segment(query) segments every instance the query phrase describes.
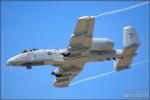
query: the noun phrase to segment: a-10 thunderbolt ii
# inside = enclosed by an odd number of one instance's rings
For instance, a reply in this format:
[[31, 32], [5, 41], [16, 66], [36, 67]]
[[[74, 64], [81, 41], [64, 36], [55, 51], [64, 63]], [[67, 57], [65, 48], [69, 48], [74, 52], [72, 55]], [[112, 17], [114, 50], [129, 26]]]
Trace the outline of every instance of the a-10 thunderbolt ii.
[[117, 72], [118, 71], [129, 68], [129, 66], [132, 62], [133, 58], [136, 54], [137, 49], [139, 45], [139, 40], [136, 33], [135, 29], [131, 26], [128, 26], [124, 27], [123, 44], [123, 49], [121, 50], [122, 49], [113, 50], [114, 44], [113, 40], [106, 38], [93, 38], [93, 31], [95, 19], [94, 16], [83, 16], [78, 19], [77, 23], [70, 40], [69, 43], [68, 47], [64, 49], [34, 49], [29, 51], [25, 50], [21, 53], [7, 60], [8, 65], [10, 65], [18, 67], [26, 67], [26, 68], [31, 70], [32, 66], [47, 65], [52, 65], [58, 67], [58, 69], [54, 70], [51, 74], [56, 76], [56, 80], [54, 82], [54, 86], [59, 87], [64, 87], [69, 86], [69, 84], [74, 77], [78, 75], [83, 68], [85, 63], [87, 62], [96, 61], [101, 62], [99, 61], [104, 61], [114, 59], [114, 68]]

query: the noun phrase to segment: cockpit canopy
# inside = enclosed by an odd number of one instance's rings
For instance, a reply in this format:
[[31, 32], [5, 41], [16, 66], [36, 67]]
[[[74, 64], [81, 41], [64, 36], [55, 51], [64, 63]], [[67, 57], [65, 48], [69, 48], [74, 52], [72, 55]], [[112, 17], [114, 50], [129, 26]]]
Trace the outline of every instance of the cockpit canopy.
[[21, 52], [24, 53], [31, 51], [35, 51], [39, 49], [36, 48], [34, 48], [30, 50], [25, 49]]

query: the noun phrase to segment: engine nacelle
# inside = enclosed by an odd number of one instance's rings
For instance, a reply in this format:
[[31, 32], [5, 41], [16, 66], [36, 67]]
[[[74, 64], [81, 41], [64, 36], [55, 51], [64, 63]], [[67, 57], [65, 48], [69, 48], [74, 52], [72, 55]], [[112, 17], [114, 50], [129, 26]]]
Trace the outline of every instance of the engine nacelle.
[[113, 49], [114, 45], [114, 44], [113, 40], [106, 38], [93, 38], [91, 51], [108, 51]]

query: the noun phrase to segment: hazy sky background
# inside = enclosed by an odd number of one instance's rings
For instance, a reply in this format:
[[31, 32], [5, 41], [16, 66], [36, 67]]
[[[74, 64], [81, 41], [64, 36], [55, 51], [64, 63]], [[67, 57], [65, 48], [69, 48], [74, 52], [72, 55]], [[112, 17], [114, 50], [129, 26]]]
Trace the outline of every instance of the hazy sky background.
[[[129, 1], [125, 2], [117, 1], [102, 2], [98, 1], [77, 1], [79, 2], [72, 1], [70, 2], [66, 1], [58, 2], [50, 1], [52, 2], [43, 1], [45, 2], [39, 1], [34, 2], [32, 1], [26, 2], [24, 1], [20, 2], [14, 1], [16, 2], [2, 2], [1, 6], [1, 36], [2, 40], [1, 71], [1, 93], [2, 99], [38, 99], [53, 99], [78, 99], [76, 98], [87, 99], [114, 98], [126, 98], [124, 95], [130, 91], [141, 91], [148, 92], [149, 88], [149, 63], [144, 63], [140, 65], [134, 66], [131, 69], [120, 72], [104, 77], [81, 83], [70, 87], [64, 88], [57, 88], [52, 86], [53, 80], [56, 78], [50, 74], [55, 68], [52, 66], [40, 66], [34, 67], [30, 70], [26, 70], [26, 68], [20, 68], [10, 67], [6, 66], [7, 59], [21, 52], [22, 50], [27, 49], [37, 48], [41, 49], [60, 48], [66, 48], [77, 21], [80, 16], [84, 16], [86, 15], [90, 16], [94, 16], [100, 13], [126, 7], [140, 3], [142, 2], [138, 2]], [[123, 40], [123, 26], [131, 25], [135, 27], [138, 33], [141, 43], [141, 45], [138, 50], [138, 55], [134, 58], [133, 63], [134, 64], [144, 60], [149, 60], [149, 15], [148, 4], [125, 12], [100, 17], [95, 20], [94, 37], [104, 37], [109, 38], [114, 40], [115, 45], [114, 49], [121, 49]], [[71, 82], [73, 82], [89, 77], [102, 73], [104, 73], [113, 70], [113, 60], [109, 61], [101, 62], [91, 62], [86, 64], [83, 71]]]

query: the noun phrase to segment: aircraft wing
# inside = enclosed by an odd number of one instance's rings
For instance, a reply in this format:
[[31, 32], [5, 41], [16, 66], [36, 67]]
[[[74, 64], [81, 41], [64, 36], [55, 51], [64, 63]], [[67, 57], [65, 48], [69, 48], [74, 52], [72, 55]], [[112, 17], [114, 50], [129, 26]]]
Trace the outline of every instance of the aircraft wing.
[[57, 87], [65, 87], [69, 86], [70, 83], [74, 77], [78, 75], [83, 68], [84, 63], [73, 63], [59, 67], [59, 70], [61, 74], [61, 76], [56, 78], [54, 81], [54, 86]]
[[84, 54], [82, 53], [87, 54], [89, 52], [89, 48], [91, 48], [92, 43], [93, 31], [95, 19], [93, 16], [82, 16], [84, 17], [80, 17], [77, 22], [76, 26], [70, 40], [69, 45], [67, 49], [69, 50], [72, 55], [73, 55]]

